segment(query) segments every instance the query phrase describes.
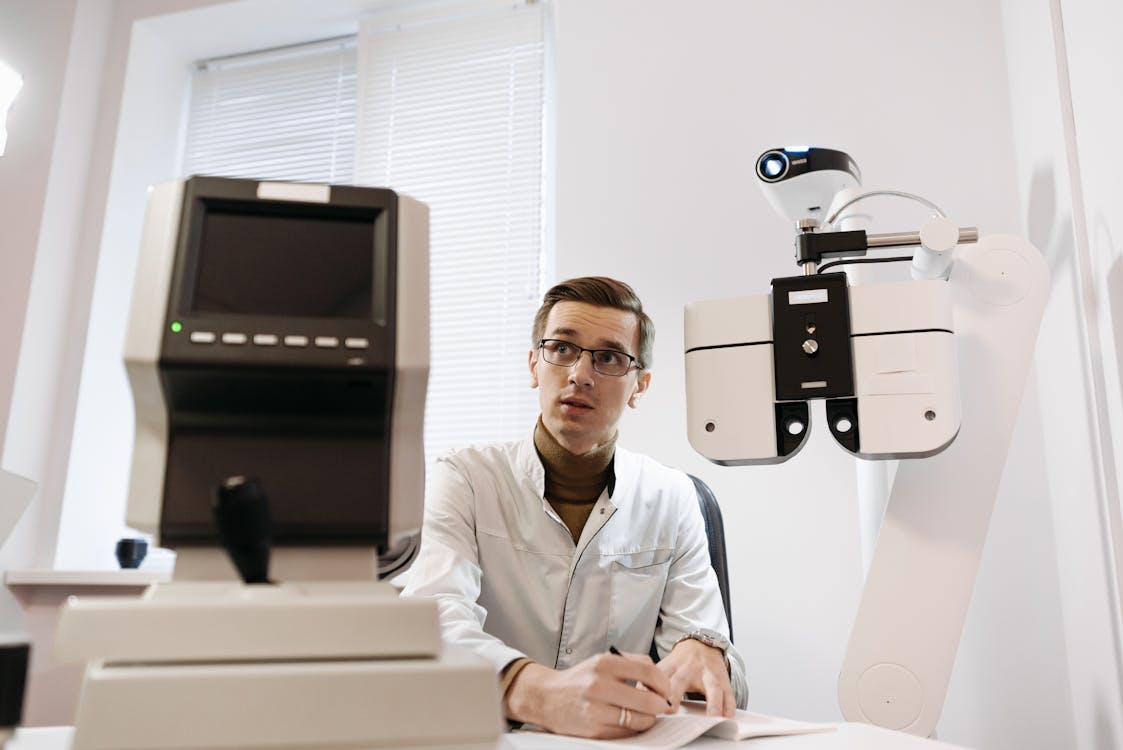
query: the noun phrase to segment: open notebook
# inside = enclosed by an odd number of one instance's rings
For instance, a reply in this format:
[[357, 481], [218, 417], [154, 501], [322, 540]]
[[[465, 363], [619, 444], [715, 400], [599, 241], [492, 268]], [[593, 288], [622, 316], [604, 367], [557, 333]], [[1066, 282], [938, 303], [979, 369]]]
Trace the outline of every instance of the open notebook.
[[[705, 706], [701, 703], [683, 702], [677, 714], [658, 717], [654, 726], [645, 732], [625, 738], [610, 740], [593, 740], [569, 737], [556, 737], [568, 747], [578, 744], [602, 748], [625, 747], [637, 750], [672, 750], [684, 746], [703, 735], [731, 740], [741, 740], [760, 737], [812, 733], [835, 730], [834, 725], [798, 721], [737, 710], [733, 718], [711, 717], [705, 715]], [[548, 743], [543, 743], [542, 748], [548, 747]]]

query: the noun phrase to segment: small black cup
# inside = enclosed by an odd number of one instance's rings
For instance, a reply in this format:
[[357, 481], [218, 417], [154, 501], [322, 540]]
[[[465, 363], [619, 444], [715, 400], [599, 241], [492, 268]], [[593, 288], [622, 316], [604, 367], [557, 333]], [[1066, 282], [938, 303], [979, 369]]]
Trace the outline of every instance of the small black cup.
[[117, 542], [116, 549], [116, 557], [122, 569], [134, 569], [139, 567], [146, 556], [148, 545], [146, 540], [138, 538], [122, 538]]

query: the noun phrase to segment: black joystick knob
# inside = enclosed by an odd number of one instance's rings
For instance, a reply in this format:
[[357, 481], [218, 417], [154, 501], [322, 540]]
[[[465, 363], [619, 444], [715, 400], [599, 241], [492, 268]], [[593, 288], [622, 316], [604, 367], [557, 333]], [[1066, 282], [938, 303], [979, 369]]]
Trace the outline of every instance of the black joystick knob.
[[245, 583], [270, 583], [268, 576], [269, 561], [272, 538], [272, 529], [267, 497], [256, 479], [234, 475], [215, 488], [213, 502], [213, 512], [220, 540]]

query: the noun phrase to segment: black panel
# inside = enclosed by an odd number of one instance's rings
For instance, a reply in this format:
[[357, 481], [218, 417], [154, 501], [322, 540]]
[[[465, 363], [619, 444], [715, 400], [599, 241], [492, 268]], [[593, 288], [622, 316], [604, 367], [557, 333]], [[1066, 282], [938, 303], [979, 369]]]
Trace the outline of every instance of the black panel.
[[210, 508], [213, 490], [229, 476], [256, 476], [269, 499], [276, 545], [364, 544], [384, 547], [388, 529], [390, 400], [392, 395], [390, 374], [295, 370], [180, 367], [165, 369], [163, 382], [171, 416], [164, 501], [161, 523], [161, 542], [173, 547], [182, 544], [218, 544], [218, 538]]
[[853, 395], [853, 378], [847, 281], [843, 273], [777, 278], [772, 283], [774, 358], [777, 401], [788, 401]]
[[810, 417], [808, 404], [804, 402], [789, 401], [774, 404], [777, 444], [777, 455], [781, 457], [789, 456], [800, 449], [806, 440], [810, 430]]
[[818, 263], [825, 257], [864, 256], [868, 248], [867, 233], [863, 230], [840, 232], [828, 232], [822, 233], [816, 232], [799, 234], [797, 238], [798, 251], [797, 256], [797, 261], [801, 266], [808, 261]]
[[218, 545], [218, 536], [211, 510], [212, 492], [228, 477], [240, 475], [256, 476], [268, 497], [274, 544], [315, 546], [353, 544], [384, 547], [387, 534], [386, 464], [379, 460], [387, 445], [383, 437], [351, 438], [289, 434], [221, 434], [180, 429], [171, 439], [166, 479], [166, 493], [161, 525], [161, 542], [171, 546], [199, 544]]
[[855, 454], [859, 451], [860, 445], [857, 398], [845, 398], [843, 399], [831, 399], [826, 402], [826, 416], [831, 433], [839, 444], [848, 451]]

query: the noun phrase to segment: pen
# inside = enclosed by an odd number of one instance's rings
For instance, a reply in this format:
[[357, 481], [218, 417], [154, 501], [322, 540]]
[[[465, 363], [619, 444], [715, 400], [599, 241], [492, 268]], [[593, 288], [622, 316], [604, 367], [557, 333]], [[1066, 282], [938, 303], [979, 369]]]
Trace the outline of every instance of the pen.
[[[614, 655], [623, 656], [623, 655], [615, 646], [610, 644], [609, 647], [609, 652]], [[665, 697], [663, 698], [669, 707], [673, 705], [671, 701]]]

